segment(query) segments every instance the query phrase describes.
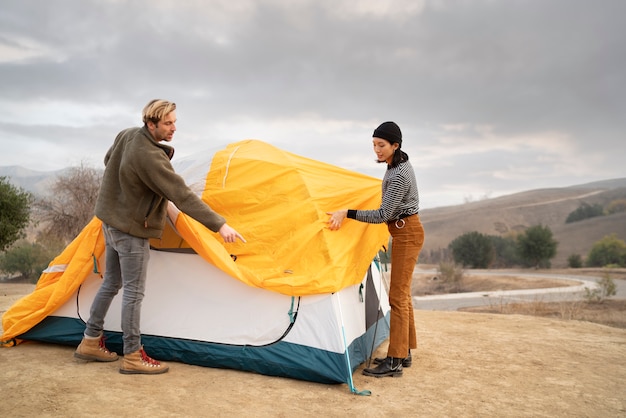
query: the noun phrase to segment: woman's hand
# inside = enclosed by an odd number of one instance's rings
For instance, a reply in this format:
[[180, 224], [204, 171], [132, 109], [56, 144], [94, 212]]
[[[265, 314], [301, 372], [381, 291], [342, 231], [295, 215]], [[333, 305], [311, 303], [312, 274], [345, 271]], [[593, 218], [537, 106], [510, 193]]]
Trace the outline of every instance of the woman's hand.
[[338, 210], [340, 211], [331, 212], [327, 212], [327, 215], [330, 215], [330, 219], [327, 222], [328, 226], [329, 224], [329, 229], [334, 230], [338, 230], [341, 226], [343, 221], [347, 216], [347, 210]]

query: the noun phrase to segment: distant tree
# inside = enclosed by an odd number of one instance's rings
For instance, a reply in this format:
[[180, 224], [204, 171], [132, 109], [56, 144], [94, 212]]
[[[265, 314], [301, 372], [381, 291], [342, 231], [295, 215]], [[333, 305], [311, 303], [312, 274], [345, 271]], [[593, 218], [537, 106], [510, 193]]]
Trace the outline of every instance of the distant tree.
[[479, 268], [489, 268], [495, 257], [495, 249], [489, 237], [478, 232], [474, 231], [461, 235], [451, 242], [449, 246], [451, 250], [454, 261], [464, 267]]
[[612, 214], [622, 212], [626, 212], [626, 199], [619, 199], [611, 201], [607, 206], [606, 209], [607, 214]]
[[522, 264], [518, 253], [517, 244], [515, 238], [511, 236], [505, 237], [493, 235], [489, 236], [495, 251], [495, 258], [492, 267], [501, 268], [511, 267]]
[[24, 229], [28, 226], [30, 219], [30, 206], [33, 198], [31, 194], [20, 188], [18, 188], [9, 183], [7, 177], [0, 177], [0, 251], [3, 251], [17, 240], [24, 237]]
[[600, 216], [604, 215], [604, 210], [602, 206], [598, 204], [591, 205], [585, 202], [583, 202], [577, 209], [570, 213], [566, 219], [566, 223], [570, 223], [574, 222], [579, 221], [593, 217]]
[[528, 228], [525, 232], [517, 237], [518, 252], [522, 260], [526, 265], [538, 268], [542, 266], [549, 266], [549, 262], [556, 254], [558, 242], [553, 239], [552, 232], [548, 226], [537, 225]]
[[594, 243], [587, 257], [586, 264], [591, 267], [602, 267], [610, 265], [617, 265], [622, 267], [626, 267], [626, 243], [622, 240], [617, 238], [616, 234], [611, 234]]
[[73, 167], [66, 174], [58, 176], [51, 189], [51, 195], [40, 199], [35, 202], [37, 217], [43, 226], [40, 237], [40, 241], [52, 240], [67, 243], [76, 237], [88, 222], [93, 218], [95, 205], [99, 190], [102, 173], [95, 169], [82, 165], [78, 167]]

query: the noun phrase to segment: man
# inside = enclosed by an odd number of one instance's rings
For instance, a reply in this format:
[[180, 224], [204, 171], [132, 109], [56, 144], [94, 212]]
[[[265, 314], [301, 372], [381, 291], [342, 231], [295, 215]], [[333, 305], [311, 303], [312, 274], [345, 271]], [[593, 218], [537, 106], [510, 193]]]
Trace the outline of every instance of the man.
[[226, 243], [234, 243], [238, 237], [244, 243], [243, 237], [198, 197], [173, 170], [170, 160], [175, 152], [172, 147], [161, 142], [170, 142], [176, 130], [176, 104], [165, 100], [152, 100], [144, 108], [142, 113], [144, 126], [126, 129], [119, 133], [104, 159], [106, 166], [94, 213], [102, 222], [106, 244], [104, 280], [92, 304], [83, 339], [74, 354], [77, 358], [89, 361], [116, 361], [119, 355], [108, 350], [104, 344], [103, 335], [104, 319], [114, 297], [123, 286], [122, 315], [123, 347], [124, 358], [120, 367], [120, 374], [158, 374], [167, 372], [170, 366], [149, 357], [141, 345], [140, 324], [141, 305], [144, 295], [149, 255], [149, 238], [160, 238], [164, 227], [168, 201], [172, 202], [182, 211], [195, 219], [214, 232], [218, 232]]

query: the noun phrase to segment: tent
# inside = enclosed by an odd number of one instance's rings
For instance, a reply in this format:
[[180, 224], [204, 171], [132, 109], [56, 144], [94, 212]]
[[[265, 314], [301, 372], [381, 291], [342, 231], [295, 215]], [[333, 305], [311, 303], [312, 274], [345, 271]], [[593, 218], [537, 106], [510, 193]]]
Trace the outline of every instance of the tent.
[[[212, 367], [231, 368], [325, 383], [349, 383], [355, 369], [371, 355], [372, 350], [387, 338], [389, 330], [389, 308], [380, 265], [374, 258], [389, 238], [386, 226], [347, 221], [340, 231], [330, 231], [326, 226], [326, 212], [341, 208], [377, 207], [380, 202], [380, 180], [288, 153], [256, 139], [232, 144], [212, 155], [179, 163], [179, 171], [195, 191], [247, 239], [247, 243], [224, 244], [221, 238], [170, 205], [166, 230], [161, 239], [152, 240], [147, 285], [142, 311], [142, 340], [148, 352], [156, 358]], [[25, 339], [77, 346], [80, 342], [91, 303], [100, 285], [104, 263], [104, 241], [99, 220], [95, 217], [42, 274], [33, 293], [17, 301], [3, 316], [3, 346], [14, 346]], [[107, 344], [113, 351], [122, 352], [120, 293], [113, 302], [105, 321]]]

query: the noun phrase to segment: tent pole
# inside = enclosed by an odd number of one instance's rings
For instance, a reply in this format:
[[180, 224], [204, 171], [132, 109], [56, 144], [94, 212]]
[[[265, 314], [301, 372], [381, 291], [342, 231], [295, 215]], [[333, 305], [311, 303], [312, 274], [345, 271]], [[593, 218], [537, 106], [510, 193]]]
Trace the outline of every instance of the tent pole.
[[[382, 301], [381, 301], [380, 294], [378, 298], [379, 302], [377, 313], [377, 320], [376, 320], [370, 353], [368, 357], [368, 361], [367, 368], [371, 367], [371, 362], [374, 351], [374, 347], [376, 340], [377, 331], [379, 318], [378, 317], [378, 313], [382, 312], [381, 305]], [[377, 253], [376, 260], [378, 264], [380, 270], [379, 281], [379, 288], [382, 289], [383, 283], [383, 267], [379, 256]], [[382, 318], [385, 318], [384, 314]], [[388, 288], [387, 291], [388, 294]]]
[[351, 365], [348, 347], [343, 316], [341, 305], [340, 297], [338, 292], [334, 293], [335, 297], [336, 295], [338, 305], [343, 339], [345, 356], [347, 365], [348, 379], [348, 383], [350, 390], [353, 394], [367, 396], [371, 395], [371, 391], [368, 390], [358, 391], [355, 387], [353, 382]]

